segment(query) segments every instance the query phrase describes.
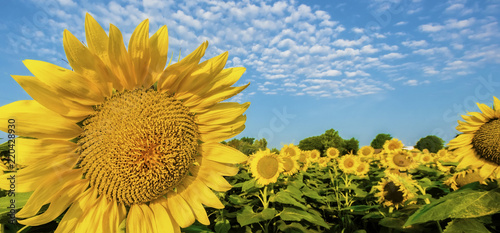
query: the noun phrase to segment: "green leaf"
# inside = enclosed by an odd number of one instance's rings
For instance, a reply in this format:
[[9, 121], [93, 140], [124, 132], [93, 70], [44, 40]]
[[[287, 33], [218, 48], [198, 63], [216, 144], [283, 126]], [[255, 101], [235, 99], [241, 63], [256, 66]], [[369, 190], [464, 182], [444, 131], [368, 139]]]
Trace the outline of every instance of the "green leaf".
[[430, 204], [422, 206], [420, 209], [410, 216], [405, 224], [405, 226], [432, 221], [443, 220], [449, 218], [473, 218], [492, 214], [500, 212], [500, 194], [499, 189], [488, 191], [482, 191], [467, 189], [463, 190], [459, 190], [451, 193]]
[[235, 194], [233, 194], [228, 197], [229, 202], [231, 202], [233, 204], [238, 205], [245, 204], [249, 202], [250, 201], [246, 199]]
[[304, 210], [308, 209], [307, 208], [306, 206], [299, 202], [291, 196], [289, 192], [281, 191], [277, 193], [275, 197], [275, 201], [284, 204], [288, 204], [293, 205], [300, 208]]
[[195, 223], [188, 227], [182, 229], [182, 232], [189, 233], [209, 233], [213, 232], [207, 226], [200, 224], [202, 223], [196, 222]]
[[256, 223], [274, 218], [276, 216], [277, 212], [274, 208], [268, 208], [259, 213], [255, 213], [252, 209], [252, 208], [248, 206], [244, 206], [242, 210], [238, 212], [237, 216], [237, 220], [240, 225], [243, 226], [251, 224]]
[[2, 215], [8, 213], [13, 209], [19, 209], [23, 207], [25, 205], [32, 193], [33, 192], [30, 192], [26, 193], [15, 193], [15, 196], [7, 196], [0, 198], [0, 215]]
[[449, 223], [443, 233], [489, 233], [490, 231], [481, 223], [478, 220], [474, 219], [455, 219]]
[[242, 187], [242, 191], [248, 193], [252, 191], [254, 190], [252, 189], [257, 189], [263, 186], [258, 185], [255, 179], [251, 179], [243, 183]]
[[379, 222], [380, 225], [390, 228], [398, 229], [402, 229], [402, 227], [404, 224], [405, 223], [404, 220], [397, 218], [386, 217], [382, 219]]
[[294, 208], [290, 207], [285, 207], [281, 213], [279, 215], [282, 220], [287, 221], [298, 221], [305, 220], [312, 223], [326, 228], [329, 229], [330, 227], [321, 217], [311, 214], [308, 212]]
[[215, 232], [218, 233], [228, 233], [231, 228], [231, 226], [229, 220], [225, 219], [224, 220], [218, 221], [215, 224]]
[[309, 229], [296, 222], [292, 222], [292, 223], [288, 225], [282, 221], [281, 221], [277, 224], [279, 224], [278, 230], [279, 228], [280, 232], [289, 233], [315, 233], [318, 232], [311, 229]]
[[310, 188], [306, 186], [305, 185], [302, 189], [302, 191], [303, 195], [316, 200], [322, 203], [324, 203], [324, 198], [317, 193], [317, 192]]

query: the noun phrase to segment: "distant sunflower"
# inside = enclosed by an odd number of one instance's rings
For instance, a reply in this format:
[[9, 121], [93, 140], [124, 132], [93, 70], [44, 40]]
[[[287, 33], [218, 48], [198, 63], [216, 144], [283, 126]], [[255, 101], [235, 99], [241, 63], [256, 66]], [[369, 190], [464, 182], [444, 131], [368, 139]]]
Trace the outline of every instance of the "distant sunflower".
[[364, 146], [359, 149], [357, 153], [363, 160], [365, 160], [372, 157], [374, 153], [375, 149], [373, 147], [369, 146]]
[[[177, 232], [197, 221], [208, 226], [210, 222], [203, 205], [220, 209], [225, 208], [213, 191], [228, 191], [232, 186], [222, 177], [237, 175], [238, 169], [234, 164], [245, 162], [246, 156], [237, 150], [219, 143], [240, 133], [245, 127], [246, 116], [242, 115], [250, 105], [222, 101], [234, 96], [248, 86], [231, 87], [244, 72], [244, 68], [224, 69], [228, 56], [227, 52], [199, 64], [209, 43], [204, 43], [185, 58], [167, 67], [168, 35], [166, 25], [149, 37], [149, 20], [142, 21], [131, 35], [127, 50], [118, 27], [110, 25], [109, 34], [87, 13], [85, 23], [87, 46], [65, 29], [63, 37], [64, 49], [72, 71], [43, 61], [25, 60], [24, 63], [34, 76], [12, 76], [34, 100], [22, 100], [0, 107], [0, 120], [16, 119], [16, 134], [36, 139], [15, 139], [25, 149], [17, 156], [30, 157], [25, 168], [16, 172], [16, 192], [34, 191], [27, 203], [16, 216], [21, 224], [32, 226], [48, 223], [65, 212], [55, 232], [116, 232], [123, 221], [127, 232]], [[10, 186], [4, 174], [0, 182], [0, 187], [5, 189]], [[0, 124], [0, 130], [7, 131], [7, 124]]]
[[448, 143], [450, 150], [455, 150], [452, 152], [462, 159], [457, 168], [460, 169], [468, 167], [475, 169], [479, 169], [479, 174], [484, 178], [500, 179], [500, 148], [499, 144], [500, 140], [500, 100], [494, 97], [494, 102], [493, 109], [484, 104], [477, 104], [482, 113], [478, 112], [468, 112], [470, 116], [462, 115], [462, 117], [466, 122], [458, 121], [457, 131], [463, 132]]
[[[375, 197], [379, 197], [378, 203], [383, 204], [385, 206], [393, 206], [397, 209], [401, 206], [407, 204], [408, 200], [413, 199], [415, 196], [416, 192], [412, 191], [416, 188], [413, 187], [414, 180], [413, 182], [410, 177], [404, 177], [394, 174], [387, 174], [374, 188], [379, 191], [375, 195]], [[415, 203], [413, 200], [409, 203]]]
[[357, 167], [360, 162], [357, 156], [356, 156], [352, 154], [348, 154], [343, 156], [338, 159], [338, 165], [341, 170], [345, 173], [355, 173]]
[[297, 161], [297, 156], [281, 156], [283, 163], [283, 169], [284, 169], [283, 173], [287, 175], [292, 175], [296, 173], [300, 168], [300, 166]]
[[281, 150], [280, 153], [280, 155], [284, 156], [288, 155], [293, 157], [298, 156], [301, 154], [301, 150], [296, 146], [294, 144], [290, 144], [288, 145], [284, 145]]
[[448, 150], [446, 149], [440, 149], [436, 154], [438, 158], [443, 158], [447, 156], [448, 154]]
[[317, 164], [321, 167], [327, 167], [329, 162], [330, 162], [331, 159], [328, 157], [320, 157], [317, 162], [319, 163]]
[[409, 154], [407, 150], [398, 149], [393, 151], [386, 157], [386, 162], [389, 167], [393, 168], [398, 169], [401, 171], [406, 171], [410, 169], [415, 168], [417, 165], [413, 159], [413, 157]]
[[251, 169], [252, 176], [256, 179], [258, 183], [262, 185], [266, 185], [270, 183], [275, 183], [277, 180], [280, 174], [283, 170], [283, 161], [281, 157], [267, 149], [265, 150], [260, 150], [255, 153], [255, 156], [250, 165]]
[[331, 147], [327, 149], [326, 153], [327, 157], [331, 158], [335, 158], [339, 157], [340, 152], [339, 151], [337, 148]]
[[312, 150], [308, 152], [308, 156], [310, 157], [308, 157], [311, 162], [317, 162], [320, 157], [321, 153], [319, 151], [315, 149], [316, 150]]
[[384, 150], [389, 151], [397, 150], [398, 149], [402, 149], [404, 145], [403, 144], [399, 139], [395, 138], [386, 141], [383, 146]]
[[448, 185], [450, 187], [454, 190], [456, 190], [463, 186], [474, 182], [478, 182], [482, 184], [486, 184], [485, 179], [483, 179], [480, 175], [478, 170], [474, 169], [470, 169], [468, 170], [467, 170], [456, 173], [451, 177], [445, 181], [444, 180], [444, 184]]
[[365, 177], [367, 173], [368, 173], [370, 169], [370, 165], [366, 162], [360, 162], [356, 167], [355, 174], [360, 177]]
[[433, 162], [434, 162], [434, 158], [432, 154], [428, 153], [427, 154], [423, 154], [417, 159], [419, 159], [419, 163], [422, 164], [427, 164]]

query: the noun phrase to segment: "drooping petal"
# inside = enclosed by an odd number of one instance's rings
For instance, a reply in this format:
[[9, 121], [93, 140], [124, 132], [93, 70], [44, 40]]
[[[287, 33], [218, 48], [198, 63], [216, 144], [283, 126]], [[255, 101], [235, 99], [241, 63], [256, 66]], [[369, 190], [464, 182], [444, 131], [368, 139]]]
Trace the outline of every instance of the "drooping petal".
[[198, 124], [205, 124], [209, 125], [218, 124], [222, 124], [230, 122], [234, 120], [241, 115], [247, 110], [251, 103], [248, 102], [241, 104], [234, 102], [225, 102], [223, 103], [219, 103], [209, 108], [207, 112], [197, 114]]
[[88, 180], [77, 180], [66, 186], [54, 195], [52, 197], [49, 202], [51, 202], [47, 210], [43, 213], [34, 217], [22, 220], [18, 222], [24, 225], [35, 226], [41, 225], [50, 222], [56, 218], [72, 204], [75, 200], [88, 186]]
[[[40, 138], [71, 139], [79, 135], [83, 130], [74, 123], [56, 113], [49, 110], [34, 100], [20, 100], [0, 107], [0, 121], [4, 122], [8, 122], [9, 118], [15, 120], [15, 135]], [[9, 128], [8, 124], [0, 124], [0, 131], [8, 132]]]
[[88, 206], [94, 206], [97, 194], [95, 189], [90, 188], [81, 194], [77, 199], [71, 206], [66, 213], [59, 224], [55, 232], [56, 233], [74, 232], [77, 224], [81, 218], [84, 211]]
[[179, 195], [172, 192], [168, 192], [170, 193], [167, 193], [167, 203], [168, 201], [167, 209], [170, 214], [175, 220], [179, 225], [180, 227], [184, 228], [188, 227], [194, 223], [195, 221], [195, 217], [191, 209], [185, 200]]
[[141, 233], [146, 232], [147, 227], [148, 223], [144, 220], [145, 216], [141, 207], [137, 204], [133, 204], [130, 208], [126, 219], [126, 231], [130, 233]]
[[67, 154], [73, 152], [78, 148], [77, 144], [66, 140], [52, 139], [36, 139], [16, 138], [15, 142], [16, 160], [16, 164], [26, 165], [30, 165], [34, 162], [43, 161], [38, 159], [40, 159], [53, 157], [54, 155]]
[[161, 198], [151, 202], [150, 207], [152, 211], [154, 214], [154, 222], [156, 225], [157, 229], [161, 229], [165, 232], [173, 232], [177, 230], [179, 230], [179, 226], [177, 224], [172, 218], [168, 212], [165, 208], [160, 202], [162, 199], [166, 202], [166, 199], [162, 197]]
[[232, 97], [239, 93], [248, 87], [251, 83], [245, 84], [247, 85], [236, 87], [229, 87], [222, 91], [215, 91], [208, 93], [203, 97], [199, 96], [194, 96], [184, 103], [185, 106], [189, 107], [191, 111], [196, 112], [200, 112], [205, 110], [205, 109], [215, 105], [216, 104]]
[[44, 83], [38, 80], [37, 78], [28, 76], [12, 76], [16, 81], [32, 98], [45, 107], [63, 116], [68, 117], [77, 121], [82, 120], [95, 111], [91, 106], [85, 106], [75, 102], [65, 97], [66, 96], [56, 92]]
[[247, 160], [247, 156], [238, 150], [232, 147], [223, 145], [219, 143], [202, 143], [201, 146], [201, 153], [204, 158], [214, 161], [224, 163], [234, 163], [234, 164], [243, 162]]

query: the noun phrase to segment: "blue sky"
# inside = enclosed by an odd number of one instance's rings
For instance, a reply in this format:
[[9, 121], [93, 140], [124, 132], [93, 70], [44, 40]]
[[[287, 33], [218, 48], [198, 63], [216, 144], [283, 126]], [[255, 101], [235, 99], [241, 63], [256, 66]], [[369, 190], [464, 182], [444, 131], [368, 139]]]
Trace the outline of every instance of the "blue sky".
[[281, 148], [282, 144], [297, 143], [303, 138], [318, 135], [331, 128], [337, 130], [343, 138], [356, 137], [360, 142], [360, 146], [369, 144], [378, 133], [388, 133], [401, 140], [406, 146], [413, 146], [422, 136], [437, 135], [447, 142], [455, 136], [457, 120], [468, 111], [478, 111], [475, 101], [492, 105], [494, 95], [500, 97], [500, 28], [499, 24], [500, 4], [499, 0], [473, 1], [388, 0], [358, 1], [235, 1], [199, 0], [186, 2], [151, 0], [82, 1], [68, 0], [5, 0], [0, 12], [0, 106], [21, 99], [31, 99], [9, 75], [30, 75], [21, 62], [25, 59], [44, 60], [67, 68], [62, 43], [63, 30], [67, 29], [83, 41], [85, 12], [89, 12], [108, 31], [110, 22], [120, 28], [127, 42], [134, 28], [143, 20], [149, 17], [151, 34], [163, 25], [167, 25], [169, 30], [169, 53], [185, 56], [206, 40], [210, 42], [205, 58], [213, 57], [225, 51], [230, 51], [227, 67], [244, 66], [248, 70], [237, 84], [251, 83], [250, 87], [231, 100], [241, 102], [252, 102], [247, 114], [246, 128], [237, 138], [244, 136], [267, 139], [270, 147]]

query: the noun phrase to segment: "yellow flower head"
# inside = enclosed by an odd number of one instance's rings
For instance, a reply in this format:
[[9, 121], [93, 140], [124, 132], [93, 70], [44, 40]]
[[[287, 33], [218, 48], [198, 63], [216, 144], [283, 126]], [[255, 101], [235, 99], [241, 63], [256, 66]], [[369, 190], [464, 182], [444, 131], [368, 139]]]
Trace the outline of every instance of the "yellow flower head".
[[260, 150], [254, 154], [255, 156], [250, 165], [251, 169], [252, 176], [256, 179], [258, 183], [262, 185], [266, 185], [270, 183], [275, 183], [281, 173], [284, 169], [283, 164], [284, 163], [282, 158], [268, 149], [264, 150]]
[[[400, 206], [404, 206], [408, 200], [413, 199], [415, 196], [414, 187], [412, 187], [415, 182], [409, 177], [405, 177], [394, 174], [386, 174], [386, 178], [383, 178], [374, 188], [378, 191], [375, 195], [375, 197], [379, 197], [378, 203], [383, 204], [385, 206], [394, 206], [397, 210]], [[410, 203], [415, 203], [415, 201], [411, 201]]]
[[454, 190], [456, 190], [463, 186], [474, 182], [478, 182], [482, 184], [486, 184], [485, 179], [482, 178], [479, 173], [480, 172], [475, 169], [470, 169], [456, 173], [451, 177], [445, 181], [444, 180], [444, 184], [448, 185], [450, 187]]
[[358, 150], [357, 154], [363, 158], [369, 158], [373, 156], [375, 149], [373, 147], [369, 146], [362, 146], [364, 147], [360, 147], [362, 148]]
[[463, 132], [448, 143], [449, 149], [461, 159], [460, 163], [457, 168], [462, 169], [468, 167], [475, 169], [479, 169], [480, 176], [484, 178], [500, 179], [500, 148], [499, 144], [500, 140], [500, 100], [493, 96], [494, 100], [493, 109], [484, 104], [477, 104], [481, 112], [469, 112], [469, 116], [463, 114], [462, 117], [465, 121], [458, 121], [457, 131]]
[[311, 162], [315, 162], [318, 161], [319, 157], [320, 158], [321, 153], [317, 150], [312, 150], [308, 152], [308, 158]]
[[403, 144], [399, 139], [395, 138], [386, 141], [383, 146], [384, 150], [388, 152], [399, 149], [402, 149], [404, 145]]
[[[226, 191], [232, 188], [223, 177], [235, 175], [239, 170], [233, 165], [246, 161], [246, 156], [235, 149], [218, 143], [240, 133], [245, 127], [246, 116], [242, 115], [250, 105], [222, 101], [236, 95], [248, 86], [232, 87], [244, 72], [244, 68], [223, 69], [228, 57], [227, 52], [199, 64], [209, 43], [205, 42], [185, 58], [167, 67], [168, 35], [166, 26], [161, 27], [155, 34], [149, 37], [149, 20], [141, 22], [132, 34], [127, 49], [120, 31], [110, 24], [109, 35], [88, 13], [85, 20], [86, 45], [68, 31], [64, 30], [63, 45], [71, 70], [41, 61], [25, 60], [24, 64], [34, 76], [12, 76], [34, 100], [22, 100], [0, 107], [0, 120], [16, 119], [16, 134], [32, 138], [20, 138], [16, 143], [24, 149], [18, 156], [25, 157], [27, 167], [18, 171], [16, 192], [34, 192], [24, 207], [16, 216], [21, 224], [33, 226], [50, 222], [67, 210], [55, 232], [116, 232], [121, 222], [126, 220], [126, 230], [133, 232], [177, 232], [197, 221], [206, 225], [210, 224], [203, 205], [216, 208], [224, 207], [212, 190]], [[0, 188], [8, 188], [8, 180], [4, 176], [0, 182]], [[38, 209], [49, 203], [48, 209], [38, 216]], [[0, 130], [7, 131], [7, 124], [0, 124]]]
[[332, 148], [328, 148], [326, 152], [327, 157], [332, 158], [332, 159], [335, 158], [339, 157], [340, 152], [339, 151], [337, 148], [331, 147]]
[[435, 159], [434, 158], [432, 154], [428, 153], [423, 153], [425, 154], [420, 155], [418, 159], [419, 159], [420, 164], [426, 164], [434, 162]]
[[359, 163], [356, 168], [355, 173], [357, 176], [361, 177], [365, 177], [367, 173], [368, 173], [370, 169], [370, 165], [366, 162], [359, 162]]
[[407, 150], [398, 149], [393, 151], [386, 157], [386, 164], [391, 168], [399, 169], [401, 171], [406, 171], [410, 169], [415, 168], [417, 165], [413, 159], [413, 157], [409, 154]]
[[358, 157], [352, 154], [348, 154], [343, 156], [338, 159], [338, 165], [341, 170], [345, 173], [355, 173], [356, 170], [360, 162]]
[[296, 156], [292, 157], [293, 156], [281, 156], [283, 163], [283, 169], [284, 169], [283, 173], [287, 175], [292, 175], [296, 173], [300, 168], [298, 161]]
[[283, 156], [287, 156], [297, 157], [301, 154], [301, 150], [296, 146], [292, 144], [288, 145], [284, 145], [280, 152], [280, 155]]

